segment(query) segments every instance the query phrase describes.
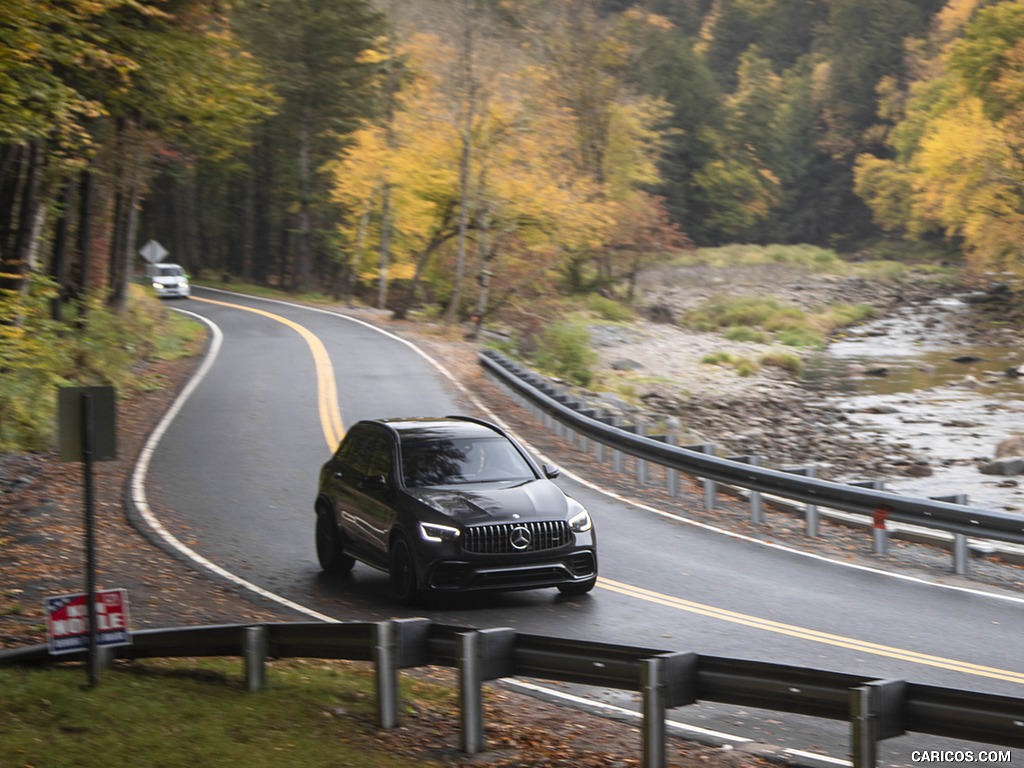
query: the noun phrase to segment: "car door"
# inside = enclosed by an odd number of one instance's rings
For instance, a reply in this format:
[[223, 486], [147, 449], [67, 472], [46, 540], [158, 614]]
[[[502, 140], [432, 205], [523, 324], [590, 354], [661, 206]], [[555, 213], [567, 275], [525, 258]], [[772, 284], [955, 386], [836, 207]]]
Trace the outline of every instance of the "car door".
[[387, 567], [387, 538], [394, 516], [391, 506], [395, 499], [393, 474], [392, 441], [389, 433], [372, 425], [365, 425], [353, 429], [344, 442], [338, 456], [338, 471], [334, 473], [336, 483], [334, 496], [343, 532], [348, 546], [360, 559], [380, 567]]
[[367, 544], [385, 560], [387, 556], [388, 538], [397, 515], [395, 507], [397, 500], [395, 477], [395, 442], [392, 433], [380, 430], [368, 448], [364, 475], [358, 487], [360, 525]]
[[342, 530], [347, 547], [363, 560], [368, 556], [367, 543], [363, 534], [359, 511], [361, 503], [359, 486], [368, 471], [367, 463], [376, 437], [373, 431], [365, 426], [357, 425], [348, 433], [330, 462], [322, 480], [326, 494], [332, 501], [337, 522]]

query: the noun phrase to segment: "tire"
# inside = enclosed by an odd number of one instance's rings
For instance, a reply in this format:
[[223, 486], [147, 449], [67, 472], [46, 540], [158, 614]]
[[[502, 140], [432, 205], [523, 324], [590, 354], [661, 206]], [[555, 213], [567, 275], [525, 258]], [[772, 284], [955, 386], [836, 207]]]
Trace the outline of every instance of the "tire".
[[556, 587], [562, 595], [569, 597], [581, 596], [590, 592], [596, 584], [597, 577], [595, 576], [582, 582], [577, 582], [562, 584]]
[[329, 513], [321, 512], [317, 514], [315, 535], [317, 556], [322, 570], [329, 573], [348, 573], [353, 567], [356, 560], [344, 553], [342, 543], [336, 526]]
[[390, 580], [393, 597], [400, 605], [415, 605], [420, 600], [420, 592], [417, 586], [417, 577], [415, 564], [409, 544], [405, 538], [400, 537], [395, 539], [391, 546], [389, 561], [389, 570]]

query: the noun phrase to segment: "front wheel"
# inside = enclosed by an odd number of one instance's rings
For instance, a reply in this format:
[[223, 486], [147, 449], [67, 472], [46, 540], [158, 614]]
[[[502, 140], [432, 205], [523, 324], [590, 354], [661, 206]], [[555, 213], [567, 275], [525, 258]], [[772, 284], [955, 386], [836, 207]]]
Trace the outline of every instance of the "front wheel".
[[355, 562], [354, 558], [345, 554], [337, 528], [330, 514], [326, 513], [317, 514], [315, 535], [318, 560], [321, 567], [324, 571], [331, 573], [345, 573], [351, 571]]
[[389, 568], [390, 582], [393, 595], [396, 601], [403, 605], [413, 605], [418, 601], [420, 594], [417, 585], [417, 578], [413, 556], [408, 542], [403, 538], [398, 538], [392, 544], [390, 553]]
[[593, 589], [596, 584], [597, 577], [595, 576], [581, 582], [566, 583], [557, 586], [558, 589], [561, 594], [568, 597], [580, 596], [588, 593]]

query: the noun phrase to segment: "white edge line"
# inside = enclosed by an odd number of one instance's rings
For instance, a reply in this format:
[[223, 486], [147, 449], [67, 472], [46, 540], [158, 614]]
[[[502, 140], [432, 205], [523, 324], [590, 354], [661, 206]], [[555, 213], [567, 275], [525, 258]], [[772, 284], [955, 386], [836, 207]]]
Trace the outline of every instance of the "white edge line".
[[223, 333], [214, 323], [198, 314], [185, 310], [175, 309], [198, 319], [209, 327], [212, 335], [208, 351], [200, 367], [166, 413], [149, 437], [135, 466], [132, 477], [132, 501], [137, 511], [152, 531], [168, 545], [201, 567], [245, 589], [297, 612], [325, 622], [338, 623], [337, 619], [319, 613], [260, 587], [232, 573], [200, 555], [177, 538], [161, 523], [149, 506], [145, 490], [145, 480], [155, 449], [171, 424], [191, 395], [207, 374], [218, 354], [223, 340]]
[[[528, 682], [512, 678], [503, 678], [502, 683], [508, 686], [543, 695], [544, 697], [557, 699], [588, 710], [599, 710], [641, 721], [644, 717], [641, 712], [548, 688]], [[689, 736], [710, 738], [729, 746], [755, 743], [754, 739], [729, 734], [675, 721], [668, 717], [665, 724], [670, 729]], [[782, 748], [777, 751], [796, 757], [810, 758], [818, 762], [839, 766], [852, 766], [850, 761], [817, 753], [788, 748]]]

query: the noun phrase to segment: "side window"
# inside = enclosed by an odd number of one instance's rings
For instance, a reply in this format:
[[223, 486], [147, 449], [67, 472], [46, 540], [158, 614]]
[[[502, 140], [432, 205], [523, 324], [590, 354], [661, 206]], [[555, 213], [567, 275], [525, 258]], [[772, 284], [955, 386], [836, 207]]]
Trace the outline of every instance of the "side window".
[[371, 447], [368, 452], [365, 476], [383, 476], [390, 482], [392, 478], [392, 450], [391, 441], [387, 436], [376, 435]]
[[350, 432], [343, 441], [334, 458], [345, 467], [360, 474], [365, 474], [364, 470], [366, 466], [369, 451], [375, 443], [375, 436], [370, 430], [357, 428]]

